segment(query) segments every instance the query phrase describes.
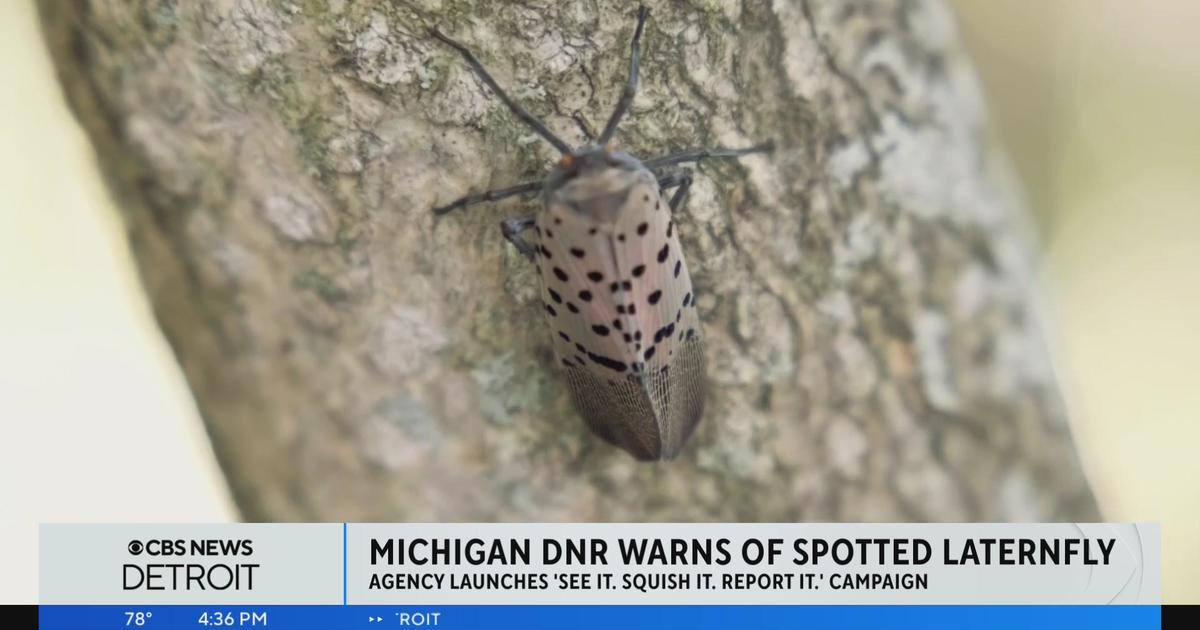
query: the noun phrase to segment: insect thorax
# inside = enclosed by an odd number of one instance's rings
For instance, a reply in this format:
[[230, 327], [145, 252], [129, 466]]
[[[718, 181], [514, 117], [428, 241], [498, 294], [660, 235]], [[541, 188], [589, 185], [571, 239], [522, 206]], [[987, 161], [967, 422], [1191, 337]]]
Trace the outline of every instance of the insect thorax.
[[596, 224], [604, 225], [613, 224], [624, 207], [632, 190], [639, 184], [654, 185], [655, 177], [636, 158], [620, 152], [611, 152], [595, 147], [588, 147], [564, 158], [553, 170], [547, 179], [544, 191], [544, 200], [546, 207], [563, 206], [586, 217]]

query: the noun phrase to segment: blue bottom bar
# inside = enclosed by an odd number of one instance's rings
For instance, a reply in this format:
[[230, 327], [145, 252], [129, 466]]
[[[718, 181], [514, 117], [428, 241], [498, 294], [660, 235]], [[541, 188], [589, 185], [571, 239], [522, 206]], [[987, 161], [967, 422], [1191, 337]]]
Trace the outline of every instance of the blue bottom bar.
[[713, 630], [823, 629], [844, 630], [887, 628], [891, 630], [920, 629], [1056, 629], [1083, 627], [1092, 629], [1119, 628], [1128, 630], [1161, 629], [1160, 606], [1009, 606], [987, 605], [943, 606], [559, 606], [105, 606], [48, 606], [39, 608], [40, 630], [204, 630], [208, 628], [265, 628], [279, 630], [316, 630], [425, 629], [450, 630], [516, 628], [523, 630], [561, 630], [664, 629]]

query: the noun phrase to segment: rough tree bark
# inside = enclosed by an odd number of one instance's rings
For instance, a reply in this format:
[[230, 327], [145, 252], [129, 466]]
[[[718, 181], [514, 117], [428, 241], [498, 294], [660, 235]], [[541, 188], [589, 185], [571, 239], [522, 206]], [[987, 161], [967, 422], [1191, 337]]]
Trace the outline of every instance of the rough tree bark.
[[935, 1], [704, 0], [654, 1], [644, 43], [642, 89], [620, 134], [624, 149], [645, 157], [688, 146], [744, 146], [773, 137], [781, 149], [772, 157], [702, 165], [679, 227], [697, 287], [710, 355], [709, 411], [679, 460], [643, 465], [586, 432], [553, 365], [532, 267], [502, 241], [498, 220], [533, 208], [534, 201], [511, 201], [434, 219], [429, 209], [464, 193], [541, 177], [554, 154], [491, 98], [455, 55], [425, 34], [433, 24], [472, 46], [504, 84], [563, 137], [580, 138], [572, 113], [602, 124], [626, 74], [634, 4], [607, 0], [560, 2], [272, 0], [84, 0], [41, 3], [44, 26], [67, 95], [96, 146], [100, 164], [124, 210], [132, 246], [160, 324], [181, 362], [239, 506], [253, 520], [1087, 520], [1098, 514], [1078, 462], [1032, 305], [1030, 239], [985, 120], [979, 89], [946, 7]]

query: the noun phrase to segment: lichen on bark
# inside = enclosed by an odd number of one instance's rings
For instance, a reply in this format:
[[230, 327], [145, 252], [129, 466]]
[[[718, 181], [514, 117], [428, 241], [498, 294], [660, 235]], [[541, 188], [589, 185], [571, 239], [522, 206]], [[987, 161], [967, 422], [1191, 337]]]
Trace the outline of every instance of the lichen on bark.
[[643, 158], [690, 146], [744, 146], [774, 138], [778, 152], [734, 163], [704, 162], [678, 225], [698, 294], [710, 360], [709, 411], [678, 461], [643, 465], [586, 433], [552, 364], [532, 267], [502, 241], [498, 220], [536, 207], [531, 199], [473, 208], [436, 220], [429, 209], [462, 194], [542, 177], [554, 154], [489, 95], [456, 56], [426, 34], [433, 24], [470, 45], [511, 91], [564, 139], [582, 141], [573, 113], [601, 124], [624, 81], [634, 5], [618, 1], [496, 3], [467, 0], [384, 2], [230, 0], [118, 2], [41, 3], [45, 31], [68, 99], [96, 145], [99, 161], [126, 214], [131, 243], [159, 322], [183, 368], [244, 516], [264, 520], [1089, 520], [1098, 513], [1079, 467], [1033, 307], [1030, 237], [987, 125], [978, 87], [947, 8], [937, 1], [653, 2], [644, 41], [641, 90], [619, 134], [621, 147]]

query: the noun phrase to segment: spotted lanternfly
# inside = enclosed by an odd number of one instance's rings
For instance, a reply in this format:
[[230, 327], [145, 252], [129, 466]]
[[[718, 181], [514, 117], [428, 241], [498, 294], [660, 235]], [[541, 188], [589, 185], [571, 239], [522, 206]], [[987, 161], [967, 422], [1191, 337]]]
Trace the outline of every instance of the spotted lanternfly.
[[[440, 215], [461, 207], [541, 190], [543, 206], [538, 214], [505, 220], [500, 224], [505, 238], [536, 265], [541, 278], [543, 309], [551, 329], [554, 352], [565, 373], [576, 406], [592, 431], [641, 460], [668, 459], [676, 456], [702, 416], [705, 391], [705, 362], [696, 299], [672, 215], [679, 208], [692, 181], [689, 169], [664, 172], [667, 167], [708, 158], [728, 158], [773, 150], [771, 143], [745, 149], [693, 150], [645, 161], [607, 147], [635, 95], [638, 81], [639, 44], [648, 10], [641, 6], [632, 40], [630, 75], [612, 115], [595, 141], [574, 150], [514, 101], [501, 88], [467, 48], [433, 29], [430, 34], [459, 52], [479, 78], [523, 121], [563, 154], [544, 182], [532, 182], [464, 197], [433, 211]], [[537, 236], [531, 243], [520, 234], [531, 227]], [[668, 202], [662, 194], [676, 187]]]

